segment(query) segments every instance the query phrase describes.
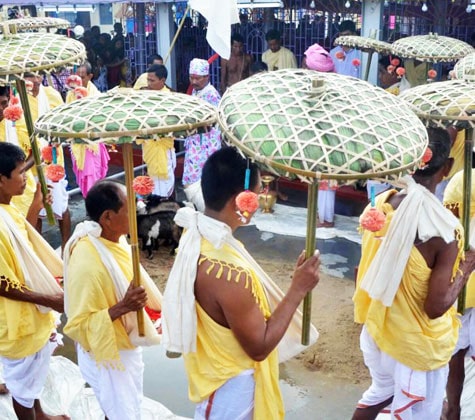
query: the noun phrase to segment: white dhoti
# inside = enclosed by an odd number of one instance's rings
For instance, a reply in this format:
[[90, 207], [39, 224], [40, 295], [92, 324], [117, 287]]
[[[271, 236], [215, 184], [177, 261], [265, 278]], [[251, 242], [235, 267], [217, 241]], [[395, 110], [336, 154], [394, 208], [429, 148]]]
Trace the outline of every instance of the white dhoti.
[[175, 186], [175, 173], [174, 173], [176, 166], [176, 154], [173, 148], [167, 151], [167, 179], [162, 179], [154, 175], [150, 175], [154, 182], [154, 187], [153, 194], [157, 195], [161, 197], [170, 197], [174, 190]]
[[318, 218], [321, 223], [326, 222], [330, 222], [330, 223], [334, 221], [336, 193], [336, 190], [318, 190]]
[[140, 420], [141, 416], [141, 405], [143, 398], [143, 376], [144, 366], [142, 356], [142, 349], [139, 347], [133, 350], [127, 350], [119, 351], [121, 361], [124, 367], [124, 370], [115, 369], [97, 365], [96, 361], [81, 346], [77, 344], [78, 363], [82, 376], [92, 388], [99, 403], [106, 416], [110, 420]]
[[380, 404], [393, 396], [393, 402], [381, 412], [391, 413], [391, 418], [395, 417], [402, 420], [416, 420], [439, 419], [441, 415], [448, 372], [448, 365], [435, 370], [426, 372], [413, 370], [399, 362], [380, 350], [364, 326], [360, 338], [360, 346], [363, 353], [365, 363], [369, 370], [372, 378], [372, 383], [369, 389], [364, 393], [357, 406], [359, 409]]
[[197, 404], [195, 412], [194, 420], [252, 420], [254, 409], [254, 391], [255, 385], [253, 368], [242, 372], [237, 376], [230, 379], [213, 393], [209, 398]]
[[[52, 202], [51, 206], [54, 214], [57, 219], [61, 220], [63, 213], [67, 210], [68, 206], [69, 196], [66, 188], [67, 188], [68, 183], [65, 177], [57, 182], [53, 182], [48, 180], [48, 184], [51, 188]], [[42, 209], [39, 213], [40, 217], [46, 217], [46, 210]]]
[[463, 349], [468, 349], [466, 356], [471, 357], [475, 360], [475, 308], [470, 308], [459, 318], [462, 325], [459, 331], [459, 335], [456, 347], [454, 351], [454, 354]]
[[51, 354], [51, 349], [49, 341], [44, 347], [35, 354], [19, 359], [12, 359], [4, 357], [0, 357], [0, 361], [3, 365], [3, 374], [5, 383], [12, 397], [22, 406], [28, 408], [32, 408], [36, 399], [39, 399], [48, 374]]
[[201, 187], [201, 181], [197, 181], [197, 182], [184, 186], [184, 192], [188, 201], [194, 204], [197, 210], [203, 213], [205, 209], [205, 205]]

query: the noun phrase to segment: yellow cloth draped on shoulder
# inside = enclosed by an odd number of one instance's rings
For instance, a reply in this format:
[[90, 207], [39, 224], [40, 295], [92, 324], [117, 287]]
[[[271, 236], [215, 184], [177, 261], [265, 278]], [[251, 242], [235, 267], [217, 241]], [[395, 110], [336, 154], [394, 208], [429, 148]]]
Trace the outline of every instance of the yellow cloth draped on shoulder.
[[[463, 171], [459, 171], [451, 178], [444, 192], [443, 202], [446, 207], [451, 210], [453, 209], [458, 211], [458, 216], [461, 221], [464, 209], [463, 202]], [[469, 230], [470, 240], [470, 244], [473, 248], [475, 245], [475, 182], [472, 182], [471, 189], [470, 212], [470, 226]], [[466, 307], [468, 308], [475, 307], [475, 273], [472, 273], [467, 283], [466, 298]], [[475, 180], [475, 170], [472, 168], [472, 179]]]
[[[0, 355], [13, 359], [22, 358], [33, 354], [40, 350], [47, 342], [54, 327], [54, 319], [52, 313], [41, 311], [37, 305], [30, 303], [0, 297]], [[21, 261], [22, 253], [14, 248], [11, 229], [7, 226], [5, 215], [0, 218], [0, 281], [6, 282], [8, 288], [19, 289], [28, 288], [38, 292], [44, 292], [35, 283], [39, 277], [40, 266], [33, 267], [31, 262]], [[46, 269], [50, 274], [50, 281], [55, 282], [54, 277], [62, 276], [62, 261], [54, 251], [36, 231], [13, 206], [0, 204], [0, 206], [9, 216], [17, 228], [17, 235], [21, 237], [20, 241], [15, 241], [17, 247], [27, 247], [34, 252], [40, 261], [44, 262], [44, 266], [41, 270]], [[29, 265], [28, 269], [38, 276], [30, 279], [32, 283], [28, 286], [22, 266], [25, 262]], [[59, 286], [55, 284], [59, 291]]]
[[[443, 315], [435, 319], [430, 319], [424, 311], [424, 303], [427, 295], [431, 270], [416, 247], [412, 245], [408, 259], [397, 291], [393, 301], [389, 307], [384, 305], [381, 300], [371, 298], [368, 292], [361, 288], [362, 280], [382, 243], [381, 237], [376, 237], [374, 232], [364, 231], [362, 246], [363, 250], [358, 272], [357, 286], [353, 299], [355, 306], [355, 322], [365, 324], [369, 333], [380, 349], [401, 363], [415, 370], [427, 371], [436, 369], [448, 363], [457, 342], [459, 324], [454, 306]], [[391, 190], [379, 195], [376, 200], [376, 208], [386, 213], [386, 224], [378, 234], [383, 237], [387, 234], [396, 212], [386, 200], [397, 191]], [[458, 242], [459, 254], [456, 262], [457, 266], [463, 252], [463, 241], [460, 225], [455, 238]], [[384, 281], [380, 276], [377, 281]]]

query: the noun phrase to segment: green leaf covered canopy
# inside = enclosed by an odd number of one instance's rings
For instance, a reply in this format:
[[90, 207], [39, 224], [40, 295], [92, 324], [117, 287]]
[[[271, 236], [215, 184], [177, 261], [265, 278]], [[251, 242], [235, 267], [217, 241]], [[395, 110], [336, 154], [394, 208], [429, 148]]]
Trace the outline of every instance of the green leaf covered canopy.
[[379, 88], [361, 80], [332, 73], [321, 73], [309, 70], [289, 69], [258, 74], [234, 85], [226, 91], [218, 110], [218, 121], [227, 139], [247, 155], [276, 174], [292, 178], [297, 177], [308, 182], [317, 177], [345, 180], [378, 177], [397, 177], [400, 172], [413, 170], [422, 156], [427, 145], [427, 132], [420, 120], [401, 100]]
[[100, 95], [82, 98], [71, 103], [56, 108], [39, 118], [35, 125], [37, 132], [46, 136], [65, 139], [83, 139], [98, 140], [121, 143], [131, 142], [138, 137], [184, 136], [197, 127], [209, 126], [216, 122], [216, 111], [213, 106], [198, 98], [178, 93], [166, 93], [149, 90], [137, 90], [126, 88], [117, 88]]

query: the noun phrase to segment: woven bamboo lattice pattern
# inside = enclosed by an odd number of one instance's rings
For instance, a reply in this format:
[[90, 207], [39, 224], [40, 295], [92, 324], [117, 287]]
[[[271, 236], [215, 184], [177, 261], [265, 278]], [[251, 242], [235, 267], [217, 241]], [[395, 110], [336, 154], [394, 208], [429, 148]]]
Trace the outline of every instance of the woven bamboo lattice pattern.
[[189, 135], [197, 127], [205, 127], [216, 123], [216, 111], [213, 106], [198, 98], [178, 93], [166, 93], [149, 90], [137, 90], [126, 88], [117, 88], [101, 95], [84, 98], [56, 108], [38, 119], [35, 125], [37, 132], [49, 138], [74, 139], [78, 141], [97, 140], [121, 143], [128, 143], [137, 138], [172, 136], [177, 137]]
[[[226, 137], [246, 155], [254, 159], [273, 173], [309, 182], [316, 177], [346, 180], [388, 176], [394, 180], [398, 173], [414, 169], [424, 152], [427, 142], [427, 133], [425, 127], [413, 112], [405, 108], [397, 97], [361, 80], [332, 73], [321, 73], [309, 70], [288, 69], [259, 74], [238, 83], [227, 90], [221, 101], [218, 111], [218, 121]], [[315, 83], [323, 83], [323, 87], [311, 88]]]
[[392, 53], [402, 58], [416, 59], [420, 61], [433, 63], [440, 62], [454, 62], [475, 51], [475, 49], [469, 44], [454, 38], [444, 36], [440, 36], [436, 34], [427, 34], [402, 38], [396, 41], [392, 45]]
[[436, 82], [425, 85], [421, 85], [407, 90], [401, 93], [400, 98], [410, 105], [413, 110], [421, 119], [428, 120], [440, 121], [442, 125], [454, 122], [459, 124], [463, 122], [475, 128], [475, 82], [466, 80], [461, 80], [457, 79], [443, 82]]
[[61, 67], [67, 64], [79, 63], [86, 58], [86, 53], [84, 45], [80, 42], [62, 35], [51, 34], [47, 33], [22, 33], [5, 35], [0, 40], [0, 84], [4, 84], [22, 77], [24, 73], [29, 72], [37, 73], [41, 71], [48, 72]]
[[357, 36], [352, 35], [350, 36], [341, 36], [336, 38], [333, 45], [345, 46], [363, 50], [361, 51], [375, 51], [382, 54], [389, 54], [391, 50], [391, 44], [386, 42], [367, 37]]
[[14, 27], [17, 32], [25, 32], [42, 29], [56, 28], [61, 29], [59, 28], [66, 29], [72, 25], [67, 20], [58, 18], [44, 17], [35, 17], [33, 18], [25, 18], [13, 19], [6, 21], [2, 22], [0, 26], [0, 33], [8, 32], [4, 30], [4, 26], [8, 25], [10, 29], [9, 32], [14, 32], [11, 27]]
[[459, 60], [455, 65], [453, 71], [453, 77], [457, 79], [462, 79], [466, 78], [466, 75], [475, 71], [475, 51]]

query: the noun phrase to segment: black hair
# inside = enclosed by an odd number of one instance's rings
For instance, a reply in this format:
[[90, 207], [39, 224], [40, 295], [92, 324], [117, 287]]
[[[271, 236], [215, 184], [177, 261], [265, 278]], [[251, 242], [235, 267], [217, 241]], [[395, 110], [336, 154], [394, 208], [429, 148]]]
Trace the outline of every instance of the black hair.
[[264, 72], [268, 71], [268, 66], [265, 62], [261, 61], [256, 61], [252, 63], [250, 67], [250, 73], [253, 74]]
[[[248, 166], [248, 161], [240, 155], [236, 149], [232, 147], [224, 147], [211, 155], [206, 162], [203, 168], [201, 182], [204, 201], [207, 208], [217, 211], [221, 211], [225, 206], [229, 199], [240, 192], [244, 191], [245, 173]], [[250, 182], [249, 189], [252, 190], [257, 186], [259, 172], [257, 165], [249, 162], [250, 174]]]
[[274, 29], [272, 29], [268, 31], [265, 36], [266, 41], [274, 40], [281, 41], [281, 34], [278, 30]]
[[20, 162], [25, 162], [26, 156], [23, 150], [19, 147], [11, 143], [5, 142], [0, 142], [0, 175], [7, 176], [5, 177], [10, 178], [13, 170], [17, 167]]
[[429, 138], [429, 145], [428, 145], [432, 152], [432, 156], [429, 162], [421, 169], [415, 171], [414, 175], [420, 177], [428, 177], [432, 176], [442, 168], [446, 164], [450, 154], [451, 144], [450, 136], [448, 131], [442, 128], [438, 128], [428, 127], [427, 130]]
[[157, 78], [162, 79], [166, 79], [168, 75], [168, 71], [166, 67], [164, 65], [160, 64], [153, 64], [147, 69], [147, 73], [154, 73]]
[[123, 205], [120, 194], [122, 190], [123, 185], [117, 182], [109, 180], [100, 180], [89, 190], [85, 199], [85, 204], [87, 213], [91, 220], [98, 222], [103, 213], [108, 210], [112, 210], [117, 213]]
[[0, 96], [4, 96], [8, 97], [10, 94], [10, 87], [8, 86], [0, 86]]
[[154, 62], [156, 60], [161, 60], [163, 63], [163, 59], [161, 55], [157, 54], [153, 54], [147, 57], [147, 63], [150, 67]]
[[356, 33], [356, 27], [355, 23], [351, 20], [345, 20], [341, 22], [339, 26], [339, 32], [342, 32], [349, 31], [353, 33]]
[[238, 42], [244, 44], [244, 39], [242, 35], [238, 33], [234, 33], [231, 37], [231, 45], [234, 42]]

